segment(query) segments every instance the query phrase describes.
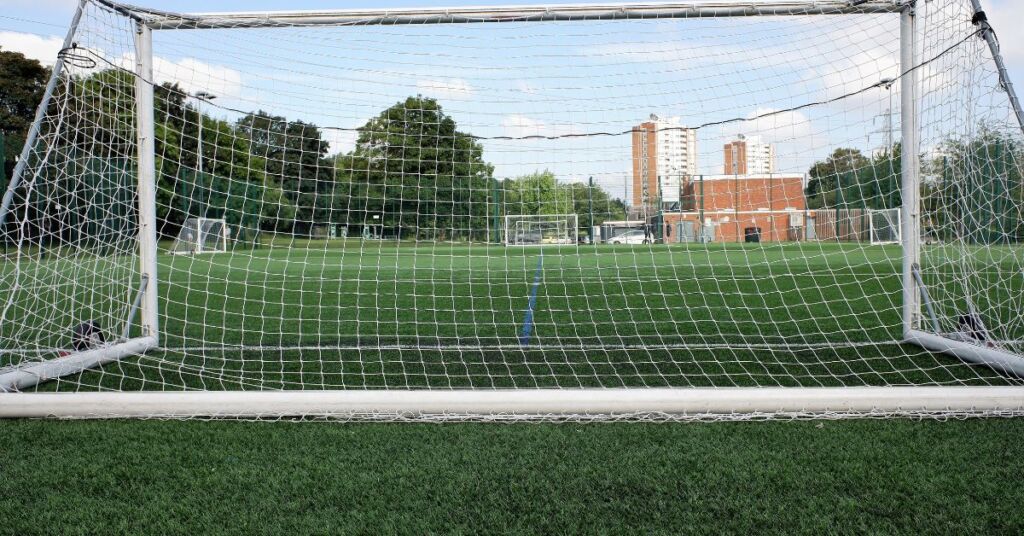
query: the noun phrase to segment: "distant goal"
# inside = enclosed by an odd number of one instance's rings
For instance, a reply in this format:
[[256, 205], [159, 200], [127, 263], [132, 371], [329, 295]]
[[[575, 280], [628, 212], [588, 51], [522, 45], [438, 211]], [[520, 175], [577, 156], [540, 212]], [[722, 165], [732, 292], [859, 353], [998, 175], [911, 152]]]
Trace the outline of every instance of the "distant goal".
[[504, 242], [506, 246], [538, 246], [571, 245], [577, 243], [578, 216], [574, 214], [560, 214], [558, 215], [510, 215], [505, 217], [504, 236]]
[[229, 234], [229, 229], [224, 219], [203, 218], [193, 217], [185, 221], [171, 249], [172, 254], [188, 254], [219, 253], [227, 251], [227, 245]]
[[878, 245], [899, 244], [901, 241], [901, 210], [897, 208], [895, 209], [885, 209], [869, 211], [870, 240], [871, 244]]

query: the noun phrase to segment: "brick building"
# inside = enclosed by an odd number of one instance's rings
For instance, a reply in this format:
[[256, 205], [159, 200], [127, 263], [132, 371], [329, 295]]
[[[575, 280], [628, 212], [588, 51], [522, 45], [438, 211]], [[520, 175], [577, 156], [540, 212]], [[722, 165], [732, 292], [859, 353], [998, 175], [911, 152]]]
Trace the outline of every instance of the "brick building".
[[723, 156], [724, 165], [723, 173], [735, 175], [760, 174], [770, 174], [775, 172], [775, 150], [773, 145], [762, 143], [760, 137], [747, 137], [740, 134], [737, 139], [725, 145]]
[[696, 173], [697, 162], [696, 131], [682, 126], [677, 117], [663, 119], [652, 114], [649, 121], [644, 122], [632, 128], [632, 206], [653, 213], [658, 211], [664, 206], [677, 204], [680, 200], [681, 183]]
[[[728, 175], [698, 176], [684, 185], [681, 210], [677, 212], [663, 212], [654, 223], [660, 236], [668, 243], [695, 240], [704, 232], [708, 241], [743, 242], [749, 229], [756, 229], [761, 241], [799, 240], [802, 234], [794, 229], [804, 227], [807, 216], [804, 193], [804, 178], [799, 175], [765, 175]], [[703, 220], [704, 230], [699, 224]]]

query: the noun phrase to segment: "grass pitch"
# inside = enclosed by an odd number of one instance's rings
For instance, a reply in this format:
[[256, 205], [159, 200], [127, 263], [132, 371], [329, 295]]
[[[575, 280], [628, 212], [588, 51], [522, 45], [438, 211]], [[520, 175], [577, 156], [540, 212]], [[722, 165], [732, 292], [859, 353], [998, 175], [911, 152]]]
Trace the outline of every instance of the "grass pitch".
[[[357, 424], [176, 421], [0, 421], [0, 533], [636, 533], [1020, 533], [1024, 526], [1018, 475], [1024, 468], [1024, 421], [995, 419], [946, 422], [872, 421], [679, 424]], [[305, 243], [278, 240], [268, 248], [229, 254], [160, 257], [163, 351], [43, 384], [38, 390], [153, 389], [558, 387], [792, 385], [995, 384], [1009, 381], [989, 371], [899, 345], [899, 249], [825, 244], [533, 248], [357, 242]], [[104, 290], [82, 284], [132, 272], [131, 259], [94, 261], [91, 266], [53, 258], [36, 266], [58, 305], [39, 314], [39, 333], [56, 347], [66, 343], [66, 315]], [[538, 263], [542, 266], [529, 347], [518, 344]], [[1016, 251], [978, 260], [980, 267], [1020, 266]], [[1021, 281], [1011, 279], [993, 292], [1021, 293]], [[111, 301], [107, 323], [114, 325], [124, 306]]]
[[1023, 495], [1018, 476], [1024, 468], [1024, 420], [993, 419], [945, 422], [872, 421], [681, 424], [448, 424], [444, 425], [159, 421], [0, 421], [0, 516], [3, 534], [108, 533], [141, 534], [399, 533], [404, 534], [552, 533], [771, 534], [875, 533], [886, 534], [1019, 534], [1024, 528]]
[[[415, 243], [376, 241], [286, 241], [279, 238], [260, 249], [208, 255], [160, 257], [161, 351], [44, 385], [40, 389], [220, 389], [533, 388], [716, 386], [949, 385], [1005, 383], [991, 371], [901, 345], [900, 248], [856, 244], [797, 243], [624, 246], [574, 246], [511, 248], [479, 244]], [[104, 326], [123, 324], [127, 283], [101, 285], [110, 272], [134, 277], [130, 259], [103, 261], [107, 266], [66, 266], [76, 260], [40, 262], [62, 314], [39, 319], [41, 337], [55, 347], [67, 344], [69, 317], [95, 315], [97, 295], [110, 291]], [[976, 259], [955, 259], [959, 267], [1011, 270], [1021, 264], [1020, 253], [989, 248]], [[1024, 281], [1010, 276], [991, 285], [989, 299], [999, 311], [1024, 291]], [[932, 293], [941, 316], [955, 319], [958, 303], [937, 284]], [[933, 277], [950, 264], [940, 249], [927, 253]], [[23, 309], [39, 309], [28, 294]], [[537, 280], [535, 307], [526, 313]], [[529, 322], [529, 344], [520, 339]], [[17, 335], [33, 340], [31, 328]]]

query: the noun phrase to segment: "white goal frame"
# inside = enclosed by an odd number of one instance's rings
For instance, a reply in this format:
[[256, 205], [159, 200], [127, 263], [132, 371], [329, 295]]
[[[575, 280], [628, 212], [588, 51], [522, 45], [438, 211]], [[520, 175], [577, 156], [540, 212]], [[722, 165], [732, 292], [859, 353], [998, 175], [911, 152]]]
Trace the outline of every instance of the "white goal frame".
[[[343, 415], [387, 415], [397, 418], [442, 416], [571, 418], [575, 416], [684, 415], [734, 417], [738, 414], [755, 415], [835, 416], [1008, 413], [1024, 413], [1024, 387], [979, 387], [682, 388], [662, 389], [641, 388], [410, 391], [311, 391], [6, 393], [0, 395], [0, 417], [123, 417], [228, 416], [241, 417]], [[374, 9], [195, 15], [188, 28], [201, 29], [260, 27], [301, 24], [323, 26], [526, 22], [530, 21], [724, 17], [794, 15], [888, 14], [901, 17], [901, 65], [916, 65], [916, 21], [914, 0], [804, 0], [788, 1], [757, 0], [740, 3], [682, 2], [658, 4], [603, 4], [379, 10]], [[158, 285], [155, 172], [153, 61], [152, 32], [177, 29], [181, 18], [103, 0], [94, 0], [135, 19], [136, 118], [138, 149], [139, 257], [140, 273], [150, 283], [140, 288], [137, 337], [15, 370], [0, 371], [0, 391], [23, 389], [41, 381], [146, 351], [159, 346]], [[1024, 377], [1024, 360], [1018, 355], [922, 331], [922, 295], [927, 293], [919, 283], [920, 232], [919, 195], [921, 170], [916, 93], [919, 75], [913, 68], [900, 75], [903, 156], [901, 178], [903, 341]], [[0, 227], [4, 223], [63, 66], [58, 60], [55, 66], [0, 208]], [[1024, 117], [991, 31], [983, 31], [1018, 119], [1024, 125]], [[70, 48], [87, 0], [81, 0], [63, 45]], [[979, 0], [972, 0], [976, 11], [981, 12]]]
[[[902, 235], [902, 214], [900, 209], [874, 209], [868, 211], [869, 229], [869, 240], [872, 245], [881, 245], [900, 244], [902, 240], [901, 233]], [[892, 227], [895, 235], [893, 240], [876, 240], [876, 234], [875, 215], [883, 215], [886, 213], [892, 213], [895, 217], [895, 223]]]
[[[227, 245], [229, 238], [229, 229], [226, 222], [223, 218], [215, 218], [189, 217], [183, 224], [181, 233], [186, 232], [185, 227], [189, 226], [189, 222], [195, 222], [196, 236], [192, 241], [194, 246], [187, 250], [177, 250], [175, 246], [170, 253], [178, 255], [183, 254], [219, 253], [227, 251]], [[214, 233], [204, 232], [207, 222], [220, 222], [220, 232], [215, 242], [221, 247], [213, 248], [205, 248], [207, 236]], [[176, 240], [175, 245], [182, 239], [180, 234]]]
[[[521, 247], [544, 246], [573, 245], [577, 243], [576, 235], [578, 231], [578, 214], [553, 214], [551, 215], [506, 215], [504, 229], [504, 245], [509, 246]], [[564, 222], [566, 236], [545, 240], [543, 236], [536, 242], [525, 242], [521, 240], [523, 224], [543, 225], [547, 223], [556, 224]]]

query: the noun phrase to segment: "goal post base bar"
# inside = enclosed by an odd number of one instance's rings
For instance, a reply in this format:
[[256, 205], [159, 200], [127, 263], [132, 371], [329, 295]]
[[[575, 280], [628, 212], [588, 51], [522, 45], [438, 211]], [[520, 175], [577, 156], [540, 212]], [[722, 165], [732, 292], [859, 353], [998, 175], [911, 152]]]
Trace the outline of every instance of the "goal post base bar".
[[[105, 347], [75, 353], [46, 361], [29, 363], [6, 370], [0, 370], [0, 393], [20, 390], [32, 387], [40, 383], [79, 372], [127, 357], [141, 354], [157, 346], [157, 339], [153, 337], [141, 337]], [[20, 397], [26, 394], [11, 395]]]
[[945, 353], [955, 356], [966, 362], [988, 366], [998, 372], [1006, 375], [1024, 379], [1024, 357], [994, 348], [985, 347], [917, 330], [909, 330], [904, 337], [905, 342], [917, 345], [929, 351]]
[[877, 415], [938, 416], [959, 415], [1024, 414], [1024, 387], [934, 387], [766, 388], [655, 388], [619, 389], [446, 391], [316, 391], [152, 392], [34, 393], [0, 394], [0, 418], [217, 418], [273, 418], [308, 417], [371, 419], [467, 419], [494, 420], [561, 419], [647, 415], [699, 419], [732, 418], [872, 416]]

